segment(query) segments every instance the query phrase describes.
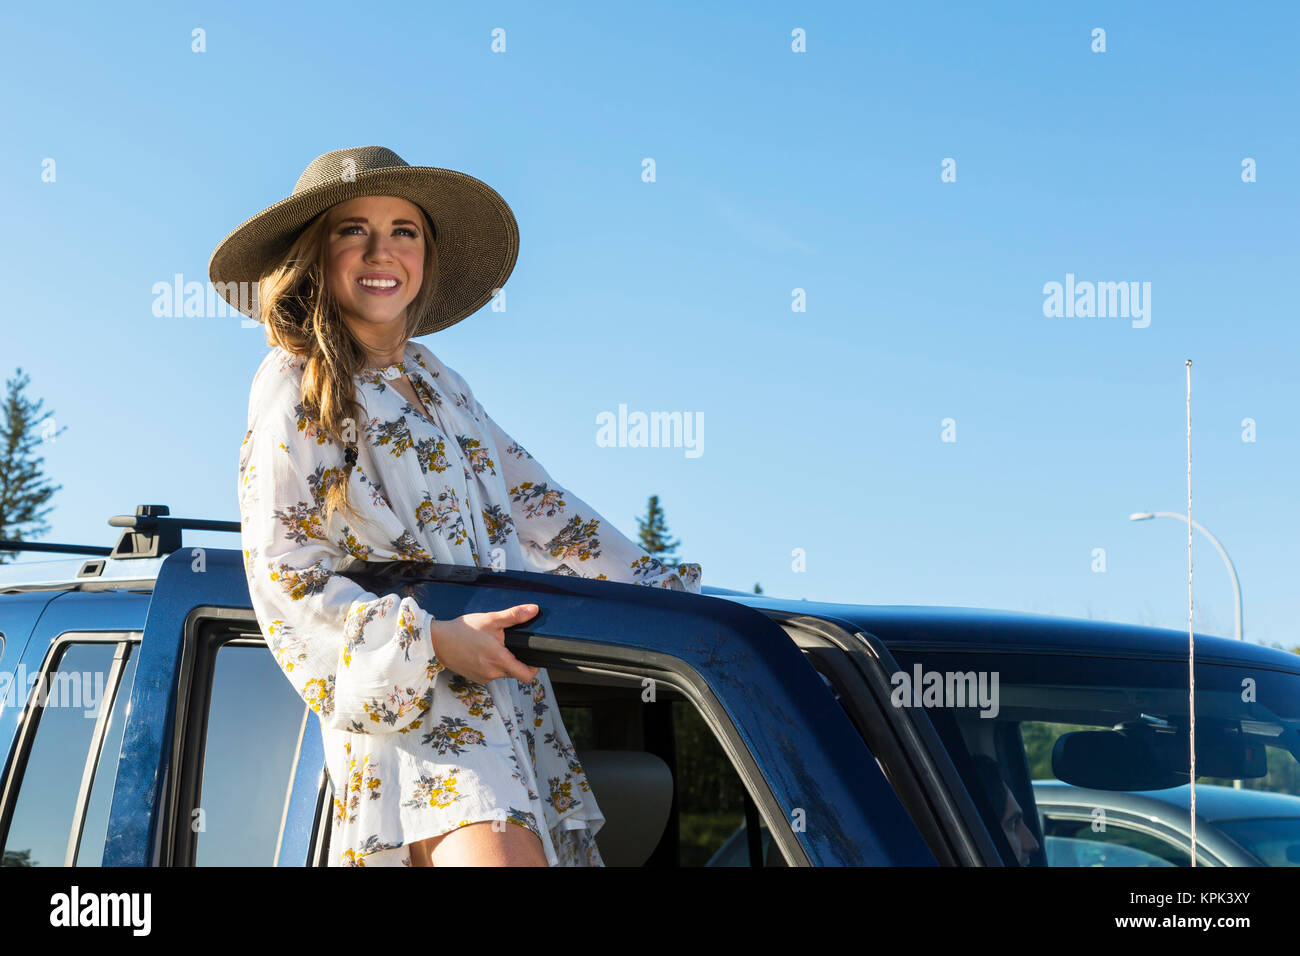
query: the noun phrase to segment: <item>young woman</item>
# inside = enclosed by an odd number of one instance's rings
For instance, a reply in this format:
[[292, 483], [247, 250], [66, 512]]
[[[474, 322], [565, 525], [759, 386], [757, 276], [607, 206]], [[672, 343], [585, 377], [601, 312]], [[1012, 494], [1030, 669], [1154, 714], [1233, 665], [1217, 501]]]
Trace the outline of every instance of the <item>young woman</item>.
[[440, 621], [409, 597], [373, 595], [337, 571], [345, 559], [434, 562], [561, 573], [700, 592], [699, 564], [668, 568], [631, 541], [555, 480], [489, 416], [464, 379], [413, 337], [441, 330], [478, 310], [504, 285], [517, 256], [518, 226], [506, 202], [485, 183], [453, 170], [409, 166], [390, 150], [372, 146], [325, 153], [304, 171], [291, 195], [247, 220], [216, 248], [209, 269], [213, 284], [232, 305], [265, 324], [270, 351], [254, 376], [239, 466], [239, 497], [245, 565], [253, 608], [275, 658], [295, 689], [319, 716], [334, 799], [330, 865], [603, 865], [594, 838], [604, 820], [560, 717], [546, 671], [524, 665], [504, 647], [504, 629], [535, 617], [535, 604]]

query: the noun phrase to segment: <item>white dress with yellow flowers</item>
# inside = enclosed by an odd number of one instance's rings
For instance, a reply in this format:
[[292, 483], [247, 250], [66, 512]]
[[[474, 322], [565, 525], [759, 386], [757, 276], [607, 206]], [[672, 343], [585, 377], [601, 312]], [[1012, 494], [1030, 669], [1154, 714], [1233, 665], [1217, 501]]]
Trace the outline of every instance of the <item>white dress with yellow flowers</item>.
[[[550, 865], [603, 866], [595, 838], [604, 820], [559, 714], [545, 668], [529, 683], [503, 677], [480, 685], [444, 668], [433, 655], [429, 614], [410, 597], [376, 596], [334, 569], [348, 555], [371, 561], [409, 560], [560, 573], [700, 592], [699, 564], [668, 568], [561, 486], [488, 416], [463, 379], [423, 345], [411, 341], [401, 363], [357, 376], [357, 396], [365, 408], [348, 495], [361, 520], [335, 513], [326, 527], [320, 516], [324, 490], [344, 475], [344, 448], [329, 439], [303, 408], [300, 389], [303, 359], [274, 347], [253, 376], [247, 430], [239, 456], [239, 498], [245, 566], [253, 609], [272, 652], [289, 681], [320, 718], [327, 768], [334, 795], [329, 865], [411, 865], [408, 844], [480, 821], [506, 821], [537, 833]], [[387, 382], [405, 373], [433, 420], [428, 419]]]

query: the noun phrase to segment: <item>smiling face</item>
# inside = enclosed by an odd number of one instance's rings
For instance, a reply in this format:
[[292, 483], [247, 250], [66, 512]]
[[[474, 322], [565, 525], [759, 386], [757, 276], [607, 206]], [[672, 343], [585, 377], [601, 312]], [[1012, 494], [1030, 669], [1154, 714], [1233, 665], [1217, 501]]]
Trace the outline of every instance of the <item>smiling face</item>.
[[[398, 348], [405, 340], [406, 311], [425, 279], [423, 272], [426, 241], [432, 244], [421, 209], [406, 199], [388, 196], [365, 196], [343, 202], [329, 210], [326, 240], [326, 274], [329, 290], [340, 306], [344, 320], [367, 347], [379, 352]], [[427, 280], [436, 281], [436, 271]]]

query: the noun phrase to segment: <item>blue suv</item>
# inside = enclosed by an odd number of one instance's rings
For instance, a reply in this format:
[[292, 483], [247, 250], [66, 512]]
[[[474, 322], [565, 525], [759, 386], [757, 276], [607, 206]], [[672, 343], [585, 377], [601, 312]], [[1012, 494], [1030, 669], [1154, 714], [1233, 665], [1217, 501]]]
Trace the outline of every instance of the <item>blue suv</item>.
[[[1052, 776], [1075, 787], [1106, 791], [1162, 790], [1188, 783], [1187, 634], [1155, 628], [976, 609], [813, 603], [706, 586], [700, 595], [562, 575], [398, 562], [361, 567], [348, 574], [374, 594], [409, 593], [441, 619], [532, 602], [542, 610], [507, 633], [509, 647], [524, 663], [548, 668], [562, 714], [607, 820], [596, 839], [607, 866], [735, 865], [1049, 865], [1032, 780]], [[251, 608], [240, 550], [183, 546], [185, 529], [239, 533], [239, 523], [171, 517], [166, 506], [147, 505], [109, 522], [124, 529], [115, 547], [2, 542], [0, 550], [61, 552], [62, 558], [0, 565], [0, 847], [9, 866], [326, 866], [332, 798], [316, 715], [293, 690], [269, 652]], [[1197, 635], [1195, 716], [1198, 776], [1284, 794], [1300, 795], [1300, 658], [1277, 649]], [[1020, 808], [1032, 841], [1004, 826], [1012, 802]]]

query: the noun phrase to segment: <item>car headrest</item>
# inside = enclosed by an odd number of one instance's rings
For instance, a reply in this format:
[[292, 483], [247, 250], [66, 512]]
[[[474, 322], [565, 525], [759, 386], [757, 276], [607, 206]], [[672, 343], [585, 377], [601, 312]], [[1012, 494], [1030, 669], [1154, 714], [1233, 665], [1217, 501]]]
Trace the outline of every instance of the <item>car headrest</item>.
[[643, 751], [607, 750], [585, 750], [577, 754], [605, 820], [595, 839], [605, 866], [639, 867], [644, 864], [661, 840], [669, 816], [674, 790], [674, 781], [668, 765], [656, 755]]

